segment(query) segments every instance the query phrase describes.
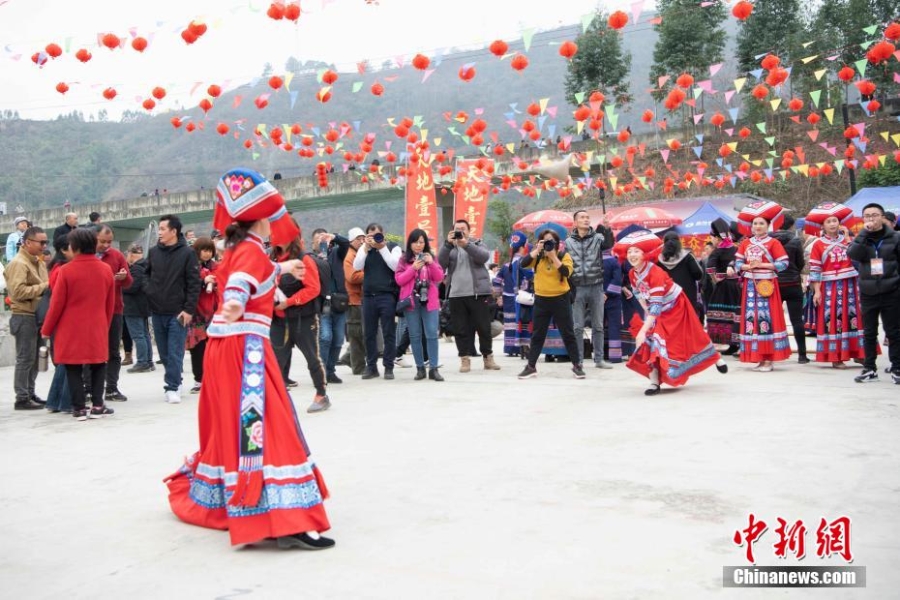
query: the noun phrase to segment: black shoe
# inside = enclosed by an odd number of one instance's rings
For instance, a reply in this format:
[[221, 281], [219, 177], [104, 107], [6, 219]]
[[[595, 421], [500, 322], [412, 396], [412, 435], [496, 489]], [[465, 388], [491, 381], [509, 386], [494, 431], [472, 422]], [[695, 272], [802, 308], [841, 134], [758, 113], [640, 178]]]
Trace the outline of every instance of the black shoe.
[[81, 409], [79, 410], [72, 410], [72, 416], [78, 421], [86, 421], [88, 418], [88, 409]]
[[874, 370], [864, 370], [860, 375], [854, 378], [854, 381], [858, 383], [876, 382], [879, 380], [877, 372]]
[[739, 348], [736, 346], [729, 346], [726, 350], [720, 353], [721, 355], [725, 356], [729, 356], [733, 355], [737, 353]]
[[722, 365], [717, 364], [716, 367], [719, 373], [726, 374], [728, 371], [728, 365], [723, 363]]
[[384, 374], [384, 379], [387, 380], [392, 380], [396, 377], [394, 377], [393, 369], [387, 369], [386, 367]]
[[335, 373], [331, 373], [327, 375], [326, 379], [327, 383], [338, 384], [344, 383], [343, 382]]
[[298, 548], [306, 550], [321, 550], [330, 548], [335, 546], [335, 540], [321, 536], [317, 538], [313, 538], [306, 533], [291, 535], [277, 538], [278, 547], [282, 549]]
[[114, 390], [113, 392], [107, 392], [105, 396], [105, 401], [114, 401], [123, 402], [128, 400], [128, 398], [118, 390]]
[[414, 380], [422, 380], [426, 378], [426, 369], [423, 367], [417, 367], [417, 371]]
[[518, 379], [524, 379], [533, 378], [537, 376], [537, 372], [536, 368], [530, 365], [526, 364], [525, 368], [518, 374]]
[[581, 364], [577, 364], [572, 366], [572, 371], [576, 379], [585, 379], [586, 375]]
[[29, 399], [23, 402], [16, 402], [14, 406], [14, 410], [37, 410], [45, 408], [43, 404], [36, 403]]
[[159, 365], [163, 365], [164, 364], [162, 360], [157, 360], [156, 359], [155, 364]]
[[365, 380], [377, 378], [379, 377], [379, 373], [377, 369], [367, 369], [362, 375], [362, 379]]
[[138, 363], [130, 368], [126, 369], [126, 372], [131, 373], [140, 373], [149, 372], [155, 370], [155, 367], [151, 364], [142, 364]]
[[651, 383], [649, 388], [646, 389], [644, 393], [645, 395], [650, 396], [657, 395], [660, 391], [660, 385], [658, 384], [653, 384]]
[[433, 368], [429, 370], [428, 375], [429, 379], [439, 382], [443, 382], [444, 379], [437, 368]]
[[101, 418], [105, 416], [109, 416], [114, 414], [114, 410], [105, 406], [104, 404], [100, 406], [95, 406], [91, 408], [88, 416], [92, 419], [97, 419]]
[[800, 354], [798, 358], [798, 363], [801, 364], [808, 364], [812, 361], [808, 358], [806, 354]]
[[290, 389], [295, 388], [299, 385], [296, 381], [292, 380], [288, 377], [285, 382], [286, 388]]
[[41, 398], [36, 396], [31, 396], [30, 400], [35, 403], [43, 406], [46, 405], [46, 400], [42, 399]]

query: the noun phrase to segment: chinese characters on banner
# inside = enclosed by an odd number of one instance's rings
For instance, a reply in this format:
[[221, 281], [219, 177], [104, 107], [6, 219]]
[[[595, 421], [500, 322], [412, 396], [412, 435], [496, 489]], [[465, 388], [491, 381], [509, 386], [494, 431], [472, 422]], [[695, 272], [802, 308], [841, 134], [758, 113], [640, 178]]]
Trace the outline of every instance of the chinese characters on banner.
[[470, 227], [470, 237], [482, 238], [486, 221], [488, 196], [491, 183], [490, 176], [486, 170], [479, 169], [477, 165], [493, 161], [477, 160], [466, 160], [460, 159], [457, 163], [457, 179], [454, 216], [454, 220], [467, 220]]
[[[836, 554], [849, 564], [853, 559], [850, 543], [851, 537], [851, 522], [849, 517], [842, 516], [830, 522], [822, 517], [816, 529], [816, 556], [822, 559]], [[779, 525], [775, 532], [779, 539], [773, 544], [774, 556], [785, 559], [790, 552], [797, 560], [802, 560], [806, 554], [806, 536], [807, 530], [801, 519], [791, 523], [779, 517], [777, 520]], [[732, 541], [739, 547], [745, 546], [746, 560], [752, 564], [756, 564], [753, 546], [762, 536], [769, 527], [764, 521], [756, 519], [755, 515], [750, 513], [747, 528], [735, 531]]]
[[406, 234], [417, 228], [425, 231], [429, 240], [442, 239], [443, 236], [438, 235], [437, 208], [433, 175], [430, 163], [426, 164], [423, 159], [414, 162], [410, 161], [407, 167], [407, 176], [405, 222], [405, 230]]

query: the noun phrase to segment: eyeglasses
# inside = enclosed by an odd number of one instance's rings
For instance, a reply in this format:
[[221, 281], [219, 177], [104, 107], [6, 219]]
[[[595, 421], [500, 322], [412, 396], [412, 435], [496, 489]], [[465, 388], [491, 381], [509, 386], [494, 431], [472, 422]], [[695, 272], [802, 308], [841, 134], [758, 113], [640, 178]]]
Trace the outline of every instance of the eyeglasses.
[[39, 243], [42, 246], [47, 246], [48, 244], [48, 240], [38, 240], [31, 238], [27, 239], [26, 240], [26, 241], [35, 242]]
[[877, 214], [864, 214], [863, 217], [864, 220], [876, 220], [881, 218], [884, 216], [883, 215], [879, 213]]

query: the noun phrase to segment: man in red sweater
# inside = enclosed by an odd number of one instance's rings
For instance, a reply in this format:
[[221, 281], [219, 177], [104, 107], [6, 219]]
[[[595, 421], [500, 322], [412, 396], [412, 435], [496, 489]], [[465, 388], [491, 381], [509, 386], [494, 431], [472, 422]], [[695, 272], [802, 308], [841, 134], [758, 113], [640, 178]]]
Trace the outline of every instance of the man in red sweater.
[[118, 249], [112, 247], [114, 236], [113, 230], [107, 225], [102, 224], [98, 227], [96, 252], [101, 261], [108, 265], [112, 271], [115, 285], [114, 294], [114, 309], [108, 335], [108, 348], [109, 356], [106, 368], [105, 378], [106, 384], [104, 397], [106, 401], [126, 401], [127, 397], [118, 390], [118, 383], [122, 361], [119, 348], [122, 337], [124, 319], [123, 315], [124, 307], [122, 290], [131, 287], [133, 280], [126, 259]]

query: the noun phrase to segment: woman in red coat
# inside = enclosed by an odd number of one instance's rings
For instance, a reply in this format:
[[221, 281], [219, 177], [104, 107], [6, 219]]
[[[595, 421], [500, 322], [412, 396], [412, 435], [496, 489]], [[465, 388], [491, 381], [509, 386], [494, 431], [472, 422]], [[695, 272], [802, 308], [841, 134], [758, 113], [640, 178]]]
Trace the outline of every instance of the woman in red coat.
[[[96, 257], [96, 235], [93, 229], [81, 228], [68, 233], [69, 248], [73, 254], [71, 261], [58, 269], [48, 311], [41, 332], [44, 339], [54, 335], [54, 361], [66, 367], [73, 408], [73, 416], [79, 421], [111, 415], [115, 412], [103, 404], [104, 367], [108, 357], [107, 336], [114, 312], [114, 280], [109, 268]], [[91, 381], [92, 407], [89, 412], [86, 408], [82, 373], [84, 365], [88, 365]]]

